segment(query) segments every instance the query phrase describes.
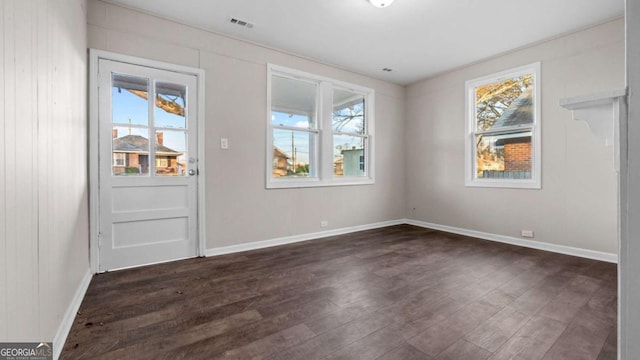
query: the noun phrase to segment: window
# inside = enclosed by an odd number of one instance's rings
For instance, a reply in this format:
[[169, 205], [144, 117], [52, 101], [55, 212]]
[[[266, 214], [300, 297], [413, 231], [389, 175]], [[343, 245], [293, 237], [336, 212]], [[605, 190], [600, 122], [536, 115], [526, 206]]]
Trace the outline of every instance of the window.
[[373, 173], [373, 110], [374, 90], [273, 65], [268, 65], [268, 114], [266, 187], [275, 188], [370, 184], [374, 182]]
[[525, 188], [539, 189], [541, 184], [540, 99], [540, 63], [532, 64], [472, 80], [466, 82], [466, 186]]
[[[186, 176], [187, 160], [187, 108], [187, 87], [183, 84], [155, 81], [142, 77], [113, 73], [111, 94], [112, 104], [112, 146], [113, 160], [112, 175], [117, 176], [147, 176], [151, 174], [158, 176]], [[149, 106], [149, 97], [155, 98], [151, 112]], [[155, 146], [150, 146], [150, 139], [155, 139]], [[149, 171], [151, 164], [155, 164], [155, 170]]]
[[156, 167], [161, 168], [165, 168], [169, 166], [169, 162], [167, 157], [157, 157], [156, 160]]
[[125, 166], [125, 157], [126, 157], [125, 153], [115, 152], [113, 152], [113, 166]]

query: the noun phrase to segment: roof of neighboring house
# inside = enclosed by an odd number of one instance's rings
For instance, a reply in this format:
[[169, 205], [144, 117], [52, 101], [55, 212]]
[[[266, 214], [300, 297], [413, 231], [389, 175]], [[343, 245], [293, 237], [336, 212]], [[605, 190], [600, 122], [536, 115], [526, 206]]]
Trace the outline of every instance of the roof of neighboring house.
[[350, 153], [358, 152], [362, 152], [365, 150], [361, 148], [357, 149], [347, 149], [341, 150], [341, 154]]
[[[140, 153], [149, 153], [148, 139], [142, 136], [138, 135], [128, 135], [119, 138], [113, 139], [113, 151], [117, 152]], [[173, 155], [180, 155], [183, 153], [167, 147], [163, 145], [156, 144], [156, 153], [168, 154]]]
[[499, 138], [495, 141], [495, 146], [504, 146], [505, 144], [522, 143], [530, 143], [531, 141], [531, 134], [530, 132], [528, 133], [524, 133], [520, 135], [522, 136], [515, 136]]
[[275, 157], [289, 159], [289, 157], [281, 150], [278, 147], [274, 146], [273, 149], [273, 153]]
[[526, 124], [533, 124], [533, 87], [530, 86], [516, 99], [495, 123], [491, 128], [496, 128], [516, 126]]

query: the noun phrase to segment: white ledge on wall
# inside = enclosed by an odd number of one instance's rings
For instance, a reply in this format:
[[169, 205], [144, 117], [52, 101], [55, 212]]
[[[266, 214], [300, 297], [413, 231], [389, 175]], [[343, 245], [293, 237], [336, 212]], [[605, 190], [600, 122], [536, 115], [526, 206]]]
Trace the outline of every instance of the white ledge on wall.
[[619, 171], [619, 138], [620, 116], [625, 116], [623, 109], [625, 105], [626, 89], [616, 90], [594, 94], [560, 99], [559, 105], [568, 110], [572, 110], [574, 120], [581, 120], [587, 123], [592, 133], [604, 140], [606, 146], [614, 146], [614, 161], [616, 171]]

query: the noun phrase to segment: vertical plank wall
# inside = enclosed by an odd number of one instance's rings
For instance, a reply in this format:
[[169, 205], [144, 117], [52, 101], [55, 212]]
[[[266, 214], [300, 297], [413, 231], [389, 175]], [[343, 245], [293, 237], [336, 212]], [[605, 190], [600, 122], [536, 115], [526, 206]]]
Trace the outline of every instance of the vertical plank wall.
[[0, 0], [0, 341], [53, 341], [61, 326], [65, 315], [79, 286], [88, 273], [88, 198], [87, 171], [86, 0]]
[[[623, 360], [640, 359], [640, 343], [637, 338], [640, 331], [640, 279], [638, 275], [640, 268], [640, 215], [640, 65], [640, 9], [640, 2], [633, 0], [626, 0], [626, 7], [626, 46], [627, 85], [629, 93], [628, 100], [628, 126], [626, 134], [622, 134], [623, 140], [626, 135], [626, 152], [621, 157], [621, 179], [620, 190], [621, 202], [620, 206], [621, 226], [621, 257], [619, 265], [620, 285], [619, 335], [620, 345], [619, 359]], [[620, 144], [625, 145], [624, 141]], [[622, 146], [621, 151], [625, 150]]]

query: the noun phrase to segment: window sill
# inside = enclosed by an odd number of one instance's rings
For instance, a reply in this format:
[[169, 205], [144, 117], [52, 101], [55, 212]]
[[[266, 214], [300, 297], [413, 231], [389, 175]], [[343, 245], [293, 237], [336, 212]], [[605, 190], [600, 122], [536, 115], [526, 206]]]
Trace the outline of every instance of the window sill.
[[333, 179], [329, 181], [322, 181], [318, 179], [314, 179], [294, 180], [288, 179], [277, 181], [271, 180], [267, 182], [266, 189], [276, 189], [299, 188], [327, 187], [342, 186], [367, 185], [371, 185], [375, 184], [375, 180], [367, 177], [361, 177], [363, 178], [347, 179]]
[[476, 179], [472, 180], [468, 180], [464, 183], [466, 187], [473, 187], [496, 188], [528, 189], [537, 190], [541, 190], [541, 185], [539, 181], [533, 180], [516, 180], [506, 181], [502, 179], [497, 179], [493, 180], [487, 179]]

